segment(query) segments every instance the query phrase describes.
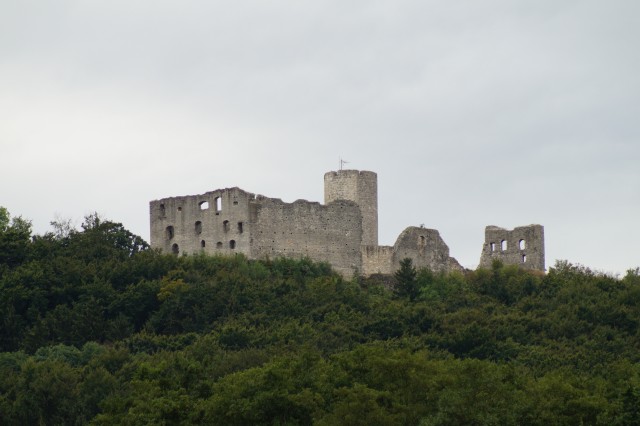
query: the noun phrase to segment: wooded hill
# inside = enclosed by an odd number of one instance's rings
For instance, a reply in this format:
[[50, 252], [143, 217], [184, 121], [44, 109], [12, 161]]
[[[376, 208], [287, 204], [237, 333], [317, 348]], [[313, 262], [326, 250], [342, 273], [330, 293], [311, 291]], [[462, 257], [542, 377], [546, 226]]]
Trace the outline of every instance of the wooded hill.
[[33, 236], [28, 222], [19, 218], [0, 217], [0, 425], [74, 424], [367, 425], [640, 425], [640, 269], [630, 270], [624, 278], [616, 278], [561, 261], [543, 275], [496, 264], [491, 269], [446, 275], [414, 270], [408, 261], [394, 277], [342, 279], [325, 264], [281, 259], [254, 261], [242, 257], [175, 256], [159, 254], [120, 224], [89, 216], [79, 231], [57, 222], [51, 234]]

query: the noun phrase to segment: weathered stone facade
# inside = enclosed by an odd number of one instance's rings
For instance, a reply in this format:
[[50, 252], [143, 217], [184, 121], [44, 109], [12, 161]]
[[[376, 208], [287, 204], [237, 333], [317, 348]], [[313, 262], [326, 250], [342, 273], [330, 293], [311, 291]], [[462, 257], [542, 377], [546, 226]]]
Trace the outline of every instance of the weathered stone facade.
[[360, 207], [363, 233], [362, 238], [362, 244], [378, 246], [378, 214], [377, 191], [377, 177], [376, 173], [368, 171], [346, 170], [342, 170], [338, 172], [329, 172], [324, 175], [325, 206], [337, 200], [352, 200]]
[[512, 230], [509, 230], [494, 226], [487, 226], [485, 229], [485, 242], [483, 248], [479, 267], [486, 268], [491, 267], [493, 260], [499, 260], [508, 265], [516, 264], [525, 269], [545, 271], [544, 230], [543, 225], [531, 224], [533, 225], [517, 227]]
[[[174, 197], [151, 201], [150, 206], [151, 246], [170, 253], [193, 253], [224, 254], [241, 253], [252, 259], [282, 257], [308, 257], [314, 260], [328, 262], [341, 274], [348, 277], [355, 273], [369, 275], [377, 273], [390, 274], [397, 270], [402, 259], [410, 257], [417, 268], [427, 267], [434, 271], [446, 271], [463, 270], [459, 263], [449, 255], [449, 249], [436, 230], [419, 227], [408, 227], [402, 232], [393, 246], [378, 246], [377, 176], [373, 171], [341, 170], [325, 173], [325, 204], [300, 200], [291, 203], [250, 193], [236, 187], [216, 190], [199, 195]], [[538, 245], [539, 238], [530, 238], [527, 233], [525, 239], [531, 246], [525, 267], [535, 268], [540, 265]], [[505, 251], [502, 260], [506, 263], [519, 263], [522, 258]], [[542, 244], [542, 266], [544, 270], [544, 252]]]
[[407, 227], [400, 235], [393, 246], [377, 246], [367, 245], [362, 247], [362, 269], [366, 275], [375, 274], [393, 274], [400, 266], [400, 261], [405, 258], [411, 258], [414, 266], [418, 268], [428, 268], [435, 272], [462, 271], [463, 267], [453, 258], [449, 254], [449, 248], [440, 236], [437, 230], [420, 227]]

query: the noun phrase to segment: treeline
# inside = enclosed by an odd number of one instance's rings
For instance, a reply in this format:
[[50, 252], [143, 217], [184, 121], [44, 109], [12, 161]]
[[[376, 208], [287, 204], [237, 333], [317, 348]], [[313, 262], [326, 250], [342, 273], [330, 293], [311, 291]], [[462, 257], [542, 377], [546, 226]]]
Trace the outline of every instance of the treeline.
[[491, 269], [459, 274], [436, 274], [405, 263], [395, 277], [341, 278], [326, 265], [304, 260], [279, 259], [255, 261], [242, 257], [177, 256], [159, 254], [120, 224], [90, 216], [78, 231], [63, 223], [54, 223], [54, 233], [32, 236], [29, 222], [0, 211], [0, 424], [73, 424], [370, 425], [521, 425], [640, 424], [640, 269], [630, 270], [624, 278], [615, 278], [562, 261], [546, 274], [533, 273], [495, 263]]

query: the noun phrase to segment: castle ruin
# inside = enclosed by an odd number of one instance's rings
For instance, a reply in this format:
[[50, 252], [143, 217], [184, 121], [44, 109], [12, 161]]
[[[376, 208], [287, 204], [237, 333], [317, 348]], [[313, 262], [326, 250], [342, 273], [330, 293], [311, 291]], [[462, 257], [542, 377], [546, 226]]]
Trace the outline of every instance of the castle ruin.
[[487, 226], [485, 229], [485, 242], [482, 252], [479, 267], [484, 268], [489, 268], [494, 260], [498, 260], [505, 264], [516, 264], [526, 269], [545, 271], [544, 236], [544, 226], [532, 224], [533, 225], [517, 227], [512, 230], [508, 230], [494, 226]]
[[[428, 268], [436, 272], [463, 271], [462, 267], [449, 253], [449, 249], [437, 230], [420, 227], [408, 227], [400, 235], [393, 246], [378, 246], [378, 231], [377, 174], [370, 171], [340, 170], [326, 173], [324, 177], [324, 204], [302, 200], [287, 204], [281, 200], [253, 194], [236, 187], [216, 190], [199, 195], [171, 197], [150, 202], [151, 246], [173, 254], [187, 253], [228, 254], [241, 253], [251, 259], [283, 257], [297, 258], [306, 257], [331, 264], [334, 269], [345, 277], [358, 273], [365, 275], [379, 274], [391, 274], [397, 270], [402, 259], [410, 258], [416, 268]], [[501, 234], [486, 241], [482, 256], [481, 266], [497, 257], [506, 264], [517, 263], [527, 268], [544, 270], [544, 243], [540, 225], [534, 225], [540, 232], [531, 234], [524, 232], [531, 227], [516, 228], [515, 234]], [[516, 253], [511, 247], [521, 236], [528, 247]], [[496, 250], [495, 241], [508, 241], [505, 250]]]

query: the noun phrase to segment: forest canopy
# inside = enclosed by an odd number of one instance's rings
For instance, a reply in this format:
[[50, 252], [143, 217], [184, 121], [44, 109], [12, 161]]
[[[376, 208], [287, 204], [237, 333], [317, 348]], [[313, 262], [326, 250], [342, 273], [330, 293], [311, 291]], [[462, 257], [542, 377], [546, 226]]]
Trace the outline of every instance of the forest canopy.
[[150, 249], [147, 243], [120, 224], [90, 214], [78, 230], [67, 221], [53, 222], [53, 232], [34, 236], [29, 221], [0, 209], [0, 424], [97, 424], [356, 425], [567, 424], [633, 425], [640, 420], [640, 268], [630, 270], [620, 279], [563, 260], [543, 274], [495, 263], [492, 268], [445, 275], [416, 269], [407, 261], [394, 276], [344, 279], [325, 264], [303, 259], [249, 260], [243, 256], [169, 255]]

